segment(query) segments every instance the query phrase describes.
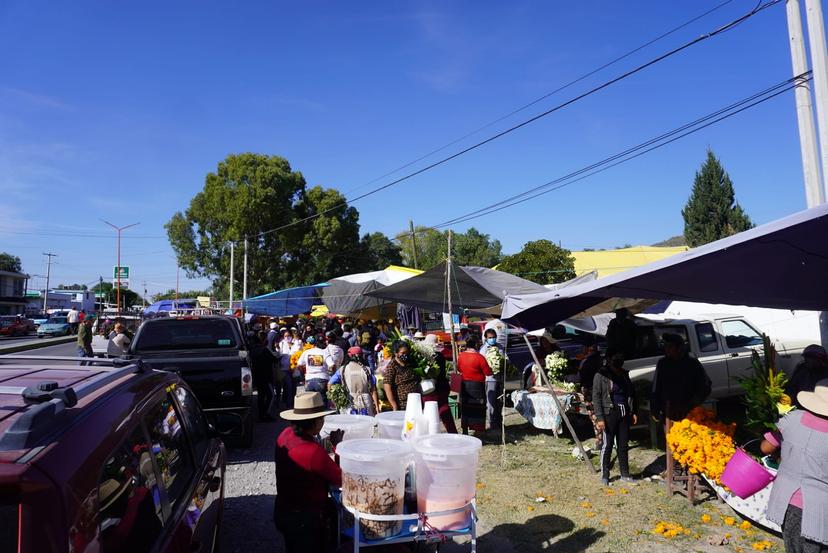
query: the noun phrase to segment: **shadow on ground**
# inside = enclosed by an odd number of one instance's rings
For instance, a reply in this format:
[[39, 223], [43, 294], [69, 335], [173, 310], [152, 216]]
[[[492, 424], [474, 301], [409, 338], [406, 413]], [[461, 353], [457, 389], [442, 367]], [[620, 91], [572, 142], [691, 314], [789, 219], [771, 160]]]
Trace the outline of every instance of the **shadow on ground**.
[[[571, 519], [552, 514], [536, 516], [523, 524], [508, 523], [495, 526], [478, 537], [478, 553], [531, 553], [545, 551], [559, 551], [569, 553], [585, 552], [606, 534], [602, 531], [591, 528], [577, 528]], [[468, 550], [468, 540], [462, 540], [461, 543], [452, 543], [441, 546], [440, 551], [447, 553], [457, 553]]]
[[285, 551], [282, 536], [276, 529], [273, 522], [274, 495], [248, 495], [239, 497], [230, 497], [225, 499], [220, 544], [222, 553], [281, 553]]

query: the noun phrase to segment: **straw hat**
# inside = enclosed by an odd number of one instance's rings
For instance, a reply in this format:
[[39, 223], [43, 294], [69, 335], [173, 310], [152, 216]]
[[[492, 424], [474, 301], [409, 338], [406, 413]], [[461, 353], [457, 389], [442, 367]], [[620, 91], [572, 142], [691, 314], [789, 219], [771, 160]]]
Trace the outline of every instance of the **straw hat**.
[[334, 410], [328, 410], [319, 392], [304, 392], [297, 395], [294, 400], [294, 409], [283, 411], [280, 415], [283, 420], [307, 420], [322, 417], [337, 412]]
[[126, 492], [130, 484], [129, 480], [122, 483], [115, 479], [109, 478], [100, 484], [98, 493], [99, 501], [99, 510], [105, 510], [108, 508], [119, 498]]
[[417, 331], [413, 336], [414, 339], [424, 339], [425, 337], [425, 336], [421, 331]]
[[824, 379], [817, 382], [813, 392], [807, 391], [802, 391], [797, 394], [797, 401], [807, 410], [811, 412], [824, 417], [828, 417], [828, 379]]

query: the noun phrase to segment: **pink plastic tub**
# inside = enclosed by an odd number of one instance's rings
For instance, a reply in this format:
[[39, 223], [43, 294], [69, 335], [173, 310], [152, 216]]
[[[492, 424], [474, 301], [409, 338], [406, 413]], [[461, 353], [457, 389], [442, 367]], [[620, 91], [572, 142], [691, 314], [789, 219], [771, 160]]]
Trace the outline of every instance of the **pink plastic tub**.
[[774, 476], [752, 457], [741, 448], [736, 448], [735, 453], [726, 465], [721, 477], [721, 482], [740, 498], [745, 499], [753, 495], [764, 488], [773, 480]]

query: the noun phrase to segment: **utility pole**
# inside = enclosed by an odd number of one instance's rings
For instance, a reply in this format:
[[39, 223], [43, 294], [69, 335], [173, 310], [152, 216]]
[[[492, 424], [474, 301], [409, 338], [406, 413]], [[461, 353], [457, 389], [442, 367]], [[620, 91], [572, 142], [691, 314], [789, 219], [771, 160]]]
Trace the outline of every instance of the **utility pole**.
[[50, 271], [53, 257], [57, 257], [57, 255], [52, 253], [43, 253], [43, 255], [47, 256], [47, 269], [46, 284], [44, 293], [43, 311], [45, 315], [47, 312], [47, 305], [48, 295], [50, 283]]
[[99, 277], [99, 288], [98, 293], [100, 297], [100, 301], [99, 310], [101, 315], [102, 315], [105, 308], [104, 307], [103, 283], [103, 278], [100, 274]]
[[[816, 111], [818, 124], [817, 126], [820, 144], [821, 164], [823, 179], [828, 180], [828, 51], [826, 45], [825, 29], [821, 4], [821, 0], [805, 0], [807, 23], [815, 95]], [[828, 194], [823, 187], [823, 201]], [[827, 183], [823, 182], [823, 186]]]
[[[248, 241], [245, 237], [244, 244], [243, 269], [243, 300], [246, 300], [248, 296], [247, 295], [248, 259]], [[244, 311], [244, 302], [243, 304], [243, 313]]]
[[[811, 96], [810, 83], [804, 77], [797, 80], [795, 91], [796, 107], [807, 204], [809, 208], [818, 205], [824, 201], [824, 197], [820, 172], [819, 156]], [[792, 64], [794, 78], [807, 72], [808, 66], [806, 55], [800, 5], [799, 0], [787, 0], [786, 5]]]
[[120, 257], [121, 247], [121, 237], [122, 231], [140, 224], [137, 222], [123, 227], [119, 227], [107, 221], [103, 220], [102, 221], [113, 228], [117, 231], [117, 261], [116, 278], [117, 282], [116, 303], [116, 310], [117, 316], [121, 316], [121, 281], [120, 277], [121, 273], [121, 261]]
[[452, 358], [455, 372], [457, 369], [457, 363], [458, 353], [455, 335], [455, 329], [453, 319], [453, 308], [451, 291], [452, 267], [452, 251], [451, 247], [452, 231], [448, 229], [447, 245], [446, 280], [446, 295], [448, 304], [450, 327], [450, 336], [452, 351]]
[[413, 260], [415, 269], [418, 269], [418, 261], [417, 252], [416, 235], [413, 220], [409, 220], [410, 234], [412, 242]]
[[231, 314], [233, 313], [234, 287], [234, 243], [230, 241], [230, 272], [229, 295], [229, 303]]
[[176, 283], [175, 302], [175, 306], [176, 312], [178, 309], [179, 294], [180, 272], [180, 267], [177, 263]]
[[146, 300], [147, 292], [146, 281], [143, 281], [142, 285], [143, 287], [142, 307], [146, 309]]

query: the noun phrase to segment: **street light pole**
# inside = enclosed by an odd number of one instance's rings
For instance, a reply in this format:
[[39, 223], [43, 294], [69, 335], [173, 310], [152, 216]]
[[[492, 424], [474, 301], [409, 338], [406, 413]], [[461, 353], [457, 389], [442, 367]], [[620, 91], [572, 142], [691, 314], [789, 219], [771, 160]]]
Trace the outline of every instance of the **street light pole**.
[[117, 281], [116, 304], [116, 310], [117, 316], [121, 316], [121, 301], [120, 297], [121, 287], [121, 278], [120, 280], [121, 272], [121, 262], [120, 258], [121, 246], [121, 237], [122, 231], [140, 224], [138, 222], [121, 227], [119, 227], [105, 220], [101, 220], [105, 223], [117, 231], [117, 260], [116, 277]]
[[229, 295], [229, 305], [231, 316], [233, 313], [234, 289], [234, 243], [230, 241], [230, 272]]
[[43, 255], [47, 256], [47, 267], [46, 286], [44, 290], [44, 299], [43, 308], [44, 316], [47, 312], [47, 307], [48, 293], [50, 282], [50, 272], [52, 261], [52, 257], [56, 257], [58, 255], [51, 253], [43, 253]]

